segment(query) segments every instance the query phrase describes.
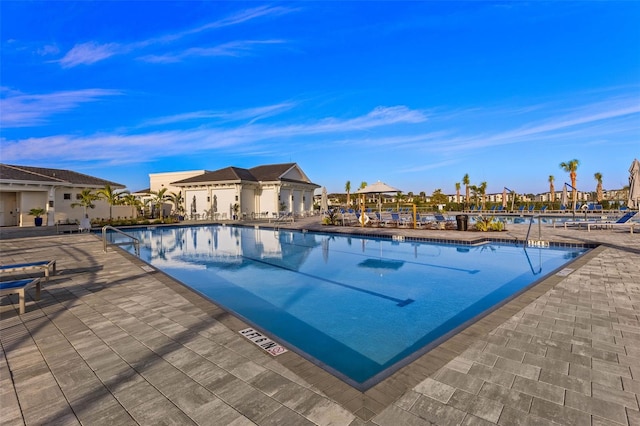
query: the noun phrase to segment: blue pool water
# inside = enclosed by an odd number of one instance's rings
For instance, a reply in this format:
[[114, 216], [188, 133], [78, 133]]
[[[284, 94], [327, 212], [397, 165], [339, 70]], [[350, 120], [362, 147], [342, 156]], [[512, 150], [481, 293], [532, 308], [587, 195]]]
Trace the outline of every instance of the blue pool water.
[[[527, 248], [506, 244], [489, 244], [471, 246], [410, 242], [400, 242], [363, 237], [227, 226], [202, 226], [198, 227], [154, 227], [126, 232], [141, 239], [141, 258], [236, 314], [284, 345], [294, 350], [358, 388], [364, 389], [376, 383], [455, 329], [583, 253], [585, 249], [551, 248]], [[119, 241], [120, 235], [110, 234], [114, 241]]]

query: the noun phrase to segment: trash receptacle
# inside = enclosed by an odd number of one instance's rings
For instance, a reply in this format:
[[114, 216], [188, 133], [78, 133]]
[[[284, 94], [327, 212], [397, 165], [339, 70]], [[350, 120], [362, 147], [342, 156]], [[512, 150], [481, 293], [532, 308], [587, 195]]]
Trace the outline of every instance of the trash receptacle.
[[457, 230], [460, 231], [467, 231], [468, 227], [468, 216], [466, 215], [457, 215], [456, 218], [457, 226]]

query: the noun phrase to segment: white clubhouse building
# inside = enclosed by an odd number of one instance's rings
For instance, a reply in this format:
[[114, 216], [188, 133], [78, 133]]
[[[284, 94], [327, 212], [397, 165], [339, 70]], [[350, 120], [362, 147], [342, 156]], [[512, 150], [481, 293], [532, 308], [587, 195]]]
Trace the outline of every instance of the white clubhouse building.
[[257, 217], [270, 217], [281, 212], [299, 215], [310, 213], [313, 209], [314, 191], [321, 186], [312, 182], [296, 163], [285, 163], [259, 166], [248, 169], [236, 167], [229, 167], [213, 171], [200, 170], [150, 174], [150, 191], [157, 192], [163, 188], [167, 188], [167, 192], [182, 193], [186, 217], [196, 219], [201, 218], [232, 219], [235, 214], [238, 218]]

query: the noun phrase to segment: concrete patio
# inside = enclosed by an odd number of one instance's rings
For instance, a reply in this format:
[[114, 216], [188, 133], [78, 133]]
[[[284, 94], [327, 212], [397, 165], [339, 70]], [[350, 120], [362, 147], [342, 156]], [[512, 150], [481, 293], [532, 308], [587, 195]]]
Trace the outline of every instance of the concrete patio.
[[[17, 296], [0, 298], [0, 421], [2, 425], [59, 424], [342, 425], [515, 424], [640, 425], [640, 236], [624, 229], [602, 230], [555, 229], [546, 225], [542, 227], [542, 239], [571, 244], [600, 244], [569, 266], [574, 272], [551, 276], [365, 392], [358, 391], [291, 351], [273, 358], [237, 333], [248, 325], [123, 250], [111, 248], [104, 254], [101, 240], [93, 234], [55, 234], [52, 229], [0, 229], [0, 250], [3, 264], [56, 258], [58, 274], [43, 286], [41, 301], [27, 300], [27, 313], [18, 316]], [[486, 236], [473, 232], [402, 229], [323, 227], [316, 216], [280, 228], [413, 236], [445, 240], [469, 240]], [[499, 238], [524, 241], [528, 225], [511, 225]]]

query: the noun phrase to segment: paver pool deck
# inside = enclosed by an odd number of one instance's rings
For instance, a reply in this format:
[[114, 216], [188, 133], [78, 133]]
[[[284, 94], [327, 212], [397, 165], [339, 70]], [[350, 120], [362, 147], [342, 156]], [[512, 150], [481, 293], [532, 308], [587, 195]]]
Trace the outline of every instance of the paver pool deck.
[[[39, 302], [29, 292], [26, 315], [18, 315], [17, 296], [0, 298], [0, 424], [217, 425], [342, 425], [513, 424], [640, 425], [640, 235], [621, 228], [604, 230], [566, 229], [542, 226], [542, 240], [600, 245], [568, 266], [573, 272], [552, 275], [367, 391], [360, 392], [291, 351], [273, 358], [237, 333], [248, 325], [120, 248], [111, 248], [104, 254], [101, 239], [93, 234], [54, 234], [52, 229], [0, 228], [0, 251], [2, 264], [56, 259], [58, 273], [45, 283]], [[365, 232], [457, 240], [474, 240], [485, 235], [469, 232], [381, 228]], [[315, 217], [280, 227], [358, 233], [361, 228], [321, 227]], [[500, 238], [522, 241], [527, 232], [527, 225], [510, 225]]]

